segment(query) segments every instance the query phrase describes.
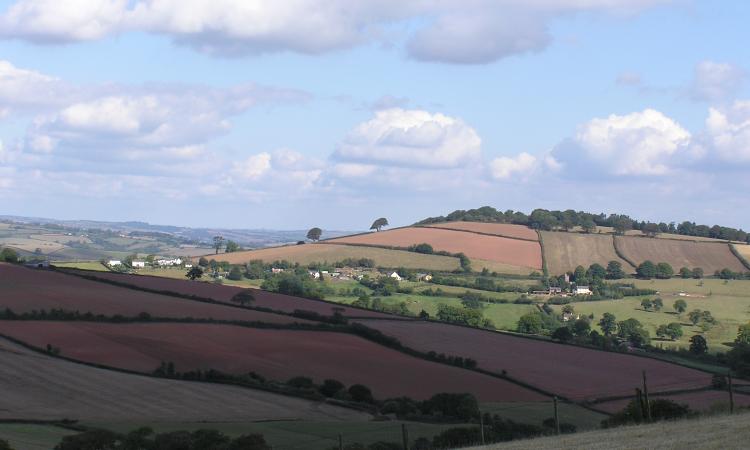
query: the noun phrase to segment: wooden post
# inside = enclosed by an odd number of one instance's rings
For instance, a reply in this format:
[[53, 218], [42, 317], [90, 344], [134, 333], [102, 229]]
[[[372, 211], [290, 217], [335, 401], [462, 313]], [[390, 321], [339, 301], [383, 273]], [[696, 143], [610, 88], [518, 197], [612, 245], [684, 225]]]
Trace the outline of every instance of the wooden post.
[[339, 450], [343, 450], [343, 439], [342, 434], [338, 434], [338, 444]]
[[642, 372], [643, 376], [643, 393], [645, 409], [645, 417], [648, 422], [651, 422], [652, 417], [651, 416], [651, 411], [648, 392], [647, 383], [646, 372], [645, 370]]
[[558, 412], [558, 400], [556, 396], [553, 397], [554, 413], [554, 417], [555, 431], [558, 436], [560, 433], [559, 415]]
[[480, 434], [481, 444], [483, 445], [487, 444], [485, 442], [484, 425], [483, 420], [483, 415], [480, 410]]
[[409, 450], [409, 445], [408, 447], [409, 442], [408, 437], [408, 433], [407, 428], [405, 423], [403, 424], [402, 425], [402, 433], [403, 449], [405, 450]]
[[733, 386], [731, 373], [729, 373], [728, 376], [728, 389], [729, 393], [730, 409], [730, 414], [733, 414], [734, 410], [734, 409]]
[[636, 394], [636, 404], [638, 408], [636, 409], [639, 413], [640, 417], [638, 418], [642, 419], [644, 416], [644, 408], [642, 392], [640, 388], [636, 388], [635, 390]]

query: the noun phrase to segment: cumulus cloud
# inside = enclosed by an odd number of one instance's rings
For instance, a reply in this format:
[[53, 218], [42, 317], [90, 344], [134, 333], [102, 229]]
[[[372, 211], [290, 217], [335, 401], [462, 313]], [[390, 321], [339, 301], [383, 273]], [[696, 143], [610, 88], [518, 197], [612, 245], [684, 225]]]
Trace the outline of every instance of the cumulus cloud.
[[700, 101], [718, 101], [725, 100], [737, 93], [747, 79], [747, 72], [740, 67], [729, 63], [722, 63], [711, 61], [702, 61], [696, 65], [694, 72], [694, 77], [689, 89], [689, 94], [692, 99]]
[[28, 111], [35, 111], [53, 105], [61, 105], [77, 94], [77, 89], [57, 78], [31, 70], [19, 68], [8, 61], [0, 60], [0, 111], [5, 113], [1, 115], [9, 115], [13, 110]]
[[572, 169], [578, 167], [581, 174], [588, 170], [613, 175], [662, 175], [671, 171], [671, 163], [681, 152], [686, 152], [692, 135], [672, 119], [653, 109], [647, 109], [641, 112], [636, 112], [624, 115], [611, 115], [605, 118], [596, 118], [580, 126], [574, 138], [564, 141], [553, 150], [552, 155], [560, 162]]
[[750, 163], [750, 101], [735, 101], [732, 106], [724, 109], [710, 108], [708, 117], [706, 121], [706, 137], [708, 146], [723, 160], [730, 163]]
[[240, 162], [234, 163], [233, 172], [234, 174], [243, 179], [256, 180], [266, 173], [271, 169], [271, 155], [264, 151], [263, 153], [252, 155]]
[[551, 20], [581, 12], [598, 12], [620, 14], [631, 14], [670, 0], [423, 0], [412, 2], [401, 2], [394, 0], [292, 0], [272, 2], [260, 0], [79, 0], [64, 2], [49, 0], [18, 0], [0, 16], [0, 35], [45, 43], [90, 40], [128, 31], [142, 31], [169, 36], [178, 44], [190, 46], [199, 51], [223, 55], [239, 55], [289, 51], [308, 54], [314, 54], [357, 46], [370, 42], [390, 43], [389, 29], [415, 30], [406, 40], [407, 53], [415, 59], [467, 64], [486, 63], [514, 54], [542, 50], [552, 41], [547, 29]]
[[334, 154], [335, 159], [345, 162], [385, 165], [395, 165], [403, 167], [449, 168], [459, 167], [477, 159], [481, 153], [481, 140], [475, 130], [459, 119], [438, 113], [432, 113], [422, 110], [407, 110], [399, 108], [376, 111], [374, 118], [358, 125], [349, 133]]
[[507, 179], [516, 174], [521, 174], [531, 172], [537, 165], [538, 161], [536, 157], [528, 153], [524, 152], [514, 157], [498, 157], [491, 161], [490, 168], [493, 178], [501, 180]]

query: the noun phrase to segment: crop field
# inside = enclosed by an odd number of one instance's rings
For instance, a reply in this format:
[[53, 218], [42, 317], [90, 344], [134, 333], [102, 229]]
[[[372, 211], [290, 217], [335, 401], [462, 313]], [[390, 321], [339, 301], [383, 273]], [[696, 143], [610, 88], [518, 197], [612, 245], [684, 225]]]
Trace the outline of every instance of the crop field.
[[573, 270], [580, 265], [586, 268], [595, 262], [606, 267], [609, 261], [619, 261], [626, 272], [633, 270], [629, 263], [619, 257], [615, 251], [612, 236], [596, 234], [581, 234], [561, 232], [551, 232], [543, 231], [542, 236], [546, 262], [550, 275], [560, 275]]
[[616, 236], [616, 244], [625, 257], [638, 264], [650, 259], [653, 263], [664, 262], [668, 263], [677, 271], [682, 267], [694, 268], [699, 267], [703, 269], [706, 274], [712, 274], [717, 270], [728, 268], [733, 271], [742, 272], [747, 270], [737, 258], [732, 253], [728, 244], [714, 243], [705, 243], [659, 239]]
[[465, 355], [478, 361], [479, 367], [499, 373], [504, 370], [510, 376], [535, 386], [574, 400], [588, 400], [615, 395], [627, 395], [639, 384], [643, 370], [647, 371], [650, 382], [664, 390], [704, 387], [710, 384], [711, 374], [648, 358], [610, 352], [606, 352], [499, 333], [429, 322], [400, 323], [396, 321], [370, 320], [360, 320], [365, 324], [397, 338], [406, 345], [418, 349]]
[[177, 371], [216, 369], [228, 373], [242, 374], [254, 371], [270, 379], [284, 381], [296, 376], [308, 376], [319, 382], [332, 377], [348, 385], [360, 383], [371, 388], [376, 398], [382, 399], [401, 396], [424, 399], [441, 392], [470, 392], [483, 401], [545, 401], [546, 397], [501, 379], [409, 356], [350, 334], [330, 332], [257, 329], [224, 325], [163, 323], [159, 324], [110, 324], [71, 322], [0, 321], [0, 333], [42, 348], [49, 343], [60, 348], [62, 356], [103, 365], [150, 373], [164, 361], [173, 361]]
[[421, 227], [410, 227], [333, 239], [324, 242], [331, 243], [344, 243], [348, 244], [405, 247], [422, 243], [430, 244], [437, 251], [446, 251], [452, 253], [464, 253], [467, 257], [534, 269], [541, 269], [542, 263], [539, 243], [460, 231]]
[[747, 261], [750, 262], [750, 245], [744, 244], [746, 245], [738, 244], [733, 244], [733, 246], [738, 253]]
[[91, 312], [95, 314], [134, 316], [146, 311], [153, 316], [179, 318], [185, 317], [256, 321], [276, 323], [307, 322], [293, 317], [200, 302], [169, 296], [154, 294], [83, 279], [78, 277], [47, 270], [38, 270], [5, 264], [0, 264], [0, 308], [9, 308], [18, 313], [43, 309], [48, 310], [58, 308], [70, 311]]
[[450, 222], [425, 225], [425, 226], [435, 228], [454, 230], [461, 230], [507, 237], [530, 240], [534, 241], [538, 241], [538, 236], [536, 231], [524, 225], [519, 225], [499, 223], [467, 222], [463, 221]]
[[57, 242], [46, 240], [35, 239], [24, 237], [8, 237], [6, 238], [0, 238], [0, 247], [9, 247], [31, 253], [35, 253], [37, 249], [41, 251], [42, 254], [49, 254], [54, 253], [64, 248], [65, 246]]
[[361, 421], [370, 419], [368, 414], [333, 406], [261, 391], [217, 384], [160, 379], [95, 368], [42, 355], [3, 340], [0, 344], [0, 380], [2, 380], [3, 394], [0, 398], [0, 419], [59, 420], [63, 418], [83, 420], [116, 421], [137, 418], [144, 421], [245, 421], [268, 420], [346, 420]]
[[[221, 302], [229, 302], [232, 297], [243, 290], [242, 288], [206, 282], [141, 275], [133, 275], [110, 272], [88, 273], [86, 275], [106, 280], [110, 280], [131, 285], [154, 290], [208, 298]], [[327, 302], [302, 298], [259, 290], [252, 290], [255, 298], [254, 306], [268, 308], [289, 313], [299, 310], [312, 311], [324, 315], [333, 315], [332, 309], [338, 305]], [[344, 308], [341, 314], [350, 317], [373, 317], [390, 318], [392, 315], [354, 308]], [[220, 307], [220, 305], [206, 305]], [[98, 284], [104, 283], [88, 282]], [[128, 290], [128, 288], [118, 288]]]
[[393, 268], [399, 267], [443, 271], [450, 271], [460, 268], [459, 260], [453, 257], [434, 255], [428, 255], [411, 252], [371, 247], [325, 244], [305, 244], [266, 248], [262, 249], [213, 255], [207, 255], [207, 257], [236, 264], [242, 264], [254, 260], [262, 260], [268, 263], [283, 260], [304, 265], [312, 263], [334, 263], [349, 258], [366, 258], [374, 260], [377, 266]]
[[0, 423], [0, 439], [7, 440], [13, 449], [20, 450], [48, 450], [55, 447], [59, 443], [63, 437], [76, 433], [75, 431], [52, 425], [48, 425], [17, 423]]
[[59, 268], [66, 268], [88, 270], [92, 271], [107, 272], [111, 271], [106, 267], [99, 261], [80, 261], [78, 262], [54, 262], [52, 265]]

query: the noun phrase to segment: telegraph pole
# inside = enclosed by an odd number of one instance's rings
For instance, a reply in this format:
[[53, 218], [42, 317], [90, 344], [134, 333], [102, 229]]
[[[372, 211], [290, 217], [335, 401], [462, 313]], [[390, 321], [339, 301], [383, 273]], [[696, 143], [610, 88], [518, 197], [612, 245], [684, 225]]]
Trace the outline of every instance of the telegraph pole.
[[558, 399], [555, 395], [553, 398], [554, 412], [554, 417], [555, 431], [558, 436], [560, 433], [560, 427], [558, 409]]
[[647, 422], [651, 422], [652, 418], [651, 415], [651, 411], [648, 392], [647, 383], [646, 372], [645, 370], [642, 372], [643, 376], [643, 390], [645, 409], [645, 414]]
[[728, 375], [728, 389], [729, 393], [730, 409], [730, 414], [734, 414], [734, 405], [733, 388], [732, 377], [730, 372]]
[[403, 449], [405, 450], [409, 450], [409, 448], [408, 443], [409, 443], [407, 427], [405, 423], [403, 423], [402, 426], [402, 433]]
[[480, 410], [480, 416], [479, 414], [480, 420], [480, 432], [481, 444], [485, 446], [484, 422], [483, 424], [483, 415]]

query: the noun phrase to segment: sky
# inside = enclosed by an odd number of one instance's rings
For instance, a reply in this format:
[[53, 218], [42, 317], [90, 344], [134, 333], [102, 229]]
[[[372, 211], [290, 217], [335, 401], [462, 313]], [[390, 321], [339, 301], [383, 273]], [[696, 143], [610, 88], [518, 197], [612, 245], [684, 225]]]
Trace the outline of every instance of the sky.
[[644, 221], [682, 221], [750, 228], [750, 163], [749, 2], [681, 0], [209, 0], [0, 0], [0, 214], [95, 220], [136, 220], [184, 226], [291, 229], [319, 226], [324, 229], [366, 229], [375, 217], [387, 217], [392, 225], [405, 225], [426, 217], [485, 205], [528, 212], [536, 208], [625, 213]]

